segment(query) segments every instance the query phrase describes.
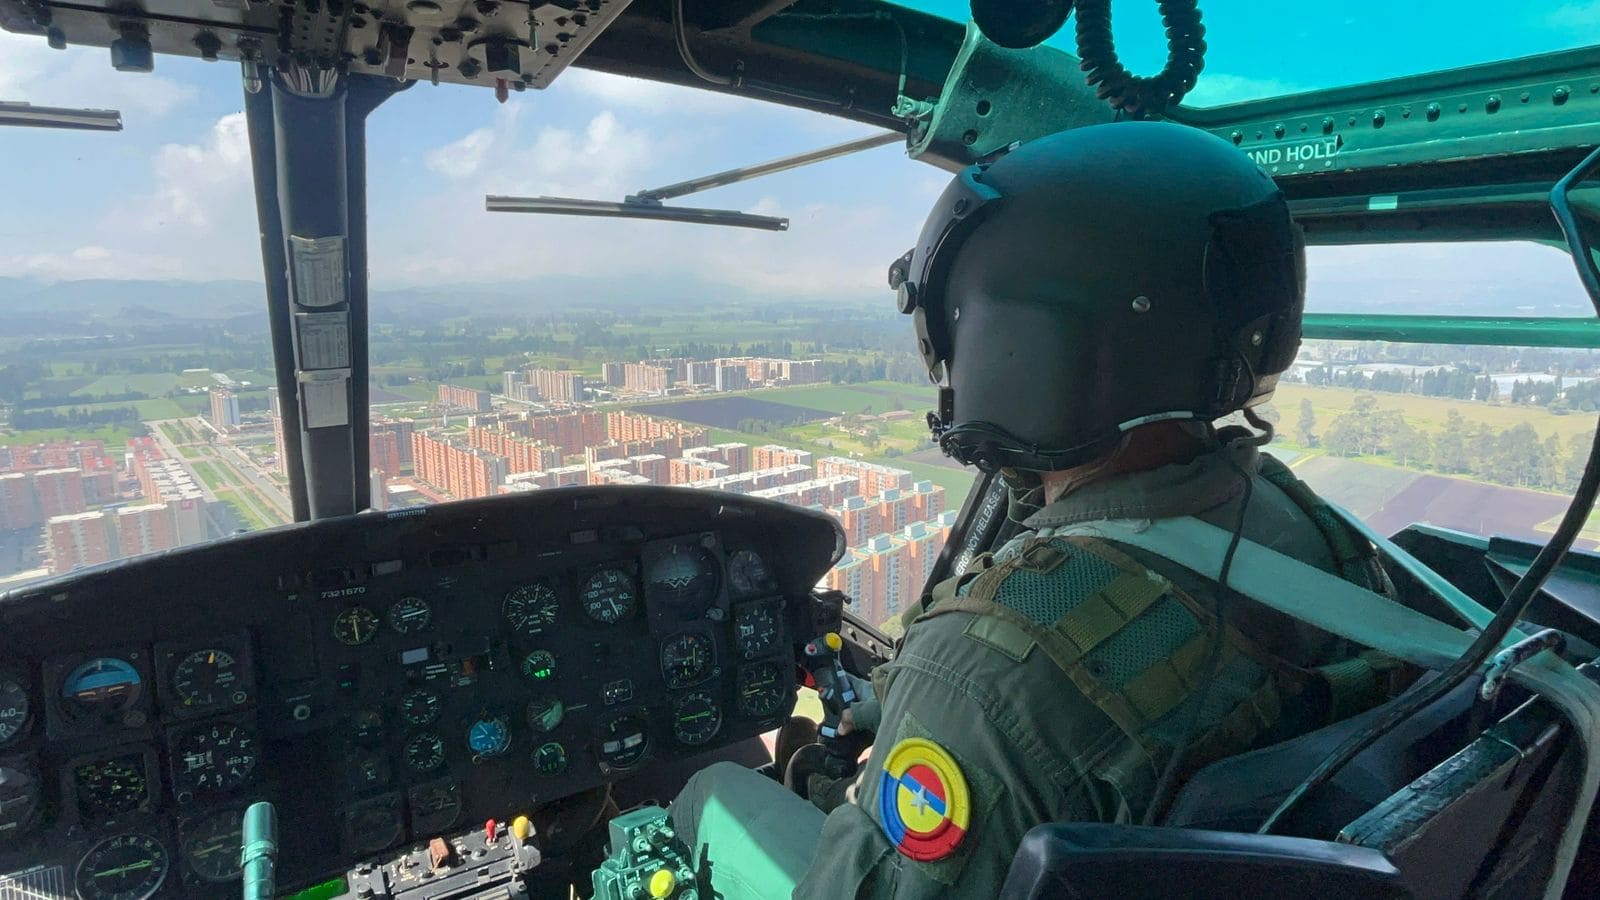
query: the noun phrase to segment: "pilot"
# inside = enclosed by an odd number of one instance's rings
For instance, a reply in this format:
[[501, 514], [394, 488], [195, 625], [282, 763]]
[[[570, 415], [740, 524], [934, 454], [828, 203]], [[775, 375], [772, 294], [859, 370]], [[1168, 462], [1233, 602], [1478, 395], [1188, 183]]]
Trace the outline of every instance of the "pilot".
[[[871, 756], [848, 784], [808, 779], [814, 805], [760, 774], [724, 762], [697, 773], [672, 806], [672, 819], [723, 897], [994, 897], [1026, 831], [1041, 823], [1069, 820], [1156, 824], [1186, 777], [1207, 763], [1319, 727], [1334, 714], [1379, 701], [1381, 662], [1226, 588], [1226, 561], [1216, 582], [1116, 540], [1101, 524], [1192, 516], [1375, 590], [1391, 591], [1372, 550], [1279, 462], [1258, 451], [1272, 430], [1252, 409], [1268, 399], [1300, 346], [1305, 269], [1303, 244], [1280, 191], [1262, 170], [1223, 139], [1174, 124], [1131, 122], [1079, 128], [1039, 139], [962, 172], [942, 195], [915, 248], [891, 269], [902, 309], [915, 317], [919, 350], [940, 388], [940, 412], [929, 420], [948, 455], [1004, 477], [1025, 531], [963, 573], [938, 585], [901, 619], [909, 624], [895, 659], [872, 672], [869, 694], [845, 726], [876, 731]], [[1217, 424], [1237, 412], [1253, 427]]]

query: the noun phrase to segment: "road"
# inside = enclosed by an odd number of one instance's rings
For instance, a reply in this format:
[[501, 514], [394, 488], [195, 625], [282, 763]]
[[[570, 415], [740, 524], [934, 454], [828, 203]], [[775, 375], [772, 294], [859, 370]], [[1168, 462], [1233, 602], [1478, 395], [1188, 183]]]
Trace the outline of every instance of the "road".
[[[172, 457], [181, 460], [193, 473], [196, 481], [208, 500], [220, 501], [216, 491], [230, 492], [256, 521], [235, 521], [223, 533], [243, 527], [282, 524], [293, 520], [289, 499], [241, 449], [231, 445], [199, 416], [181, 419], [147, 422], [163, 449]], [[175, 444], [163, 426], [178, 426], [175, 431], [186, 428], [193, 433], [216, 436], [216, 443], [193, 441]], [[215, 474], [216, 486], [210, 485], [195, 467], [202, 463]]]

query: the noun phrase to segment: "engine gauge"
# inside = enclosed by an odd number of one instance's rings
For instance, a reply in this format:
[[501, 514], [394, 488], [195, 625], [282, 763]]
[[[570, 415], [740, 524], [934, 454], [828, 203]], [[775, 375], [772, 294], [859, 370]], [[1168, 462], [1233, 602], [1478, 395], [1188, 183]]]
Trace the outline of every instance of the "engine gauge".
[[520, 635], [529, 636], [537, 635], [556, 622], [559, 612], [559, 597], [553, 585], [543, 580], [532, 584], [520, 586], [510, 591], [503, 600], [502, 614], [514, 631]]
[[0, 671], [0, 747], [20, 737], [29, 721], [30, 705], [26, 682], [20, 677]]
[[429, 772], [437, 769], [443, 765], [445, 760], [445, 750], [443, 741], [438, 735], [431, 733], [425, 733], [414, 736], [406, 742], [403, 752], [406, 765], [413, 770], [419, 772]]
[[242, 834], [242, 812], [238, 810], [223, 810], [185, 824], [182, 828], [180, 847], [181, 858], [197, 878], [208, 883], [222, 883], [238, 879], [242, 872], [240, 853]]
[[360, 757], [355, 761], [350, 780], [360, 791], [386, 785], [393, 777], [392, 767], [388, 758], [380, 752]]
[[201, 709], [220, 704], [236, 705], [245, 702], [247, 696], [243, 688], [242, 675], [238, 661], [229, 651], [215, 648], [205, 648], [188, 653], [173, 668], [171, 678], [173, 694], [184, 709]]
[[74, 880], [78, 897], [84, 900], [144, 900], [154, 895], [162, 886], [168, 874], [170, 863], [166, 850], [158, 839], [144, 834], [124, 834], [107, 838], [94, 845], [80, 860], [75, 871]]
[[373, 709], [366, 709], [356, 712], [352, 718], [349, 735], [352, 742], [362, 746], [372, 746], [382, 741], [385, 731], [385, 723], [383, 715], [380, 711]]
[[601, 763], [614, 770], [630, 769], [643, 761], [649, 749], [648, 724], [642, 716], [635, 714], [624, 714], [609, 720], [601, 725], [596, 732], [596, 754]]
[[540, 746], [533, 752], [533, 764], [536, 771], [543, 775], [552, 776], [560, 774], [566, 770], [568, 763], [568, 759], [566, 749], [560, 742], [551, 741]]
[[673, 606], [699, 606], [715, 598], [720, 583], [720, 567], [717, 559], [710, 549], [698, 543], [677, 543], [649, 560], [646, 570], [647, 591], [652, 600]]
[[439, 718], [441, 703], [439, 695], [425, 688], [418, 688], [407, 692], [401, 699], [401, 716], [408, 725], [423, 726], [431, 724]]
[[390, 847], [402, 838], [405, 824], [402, 796], [397, 792], [377, 796], [358, 801], [344, 811], [342, 826], [344, 845], [348, 852], [357, 855], [366, 855]]
[[82, 718], [98, 718], [109, 721], [132, 709], [139, 701], [143, 692], [143, 678], [136, 668], [126, 660], [114, 658], [95, 658], [82, 663], [71, 670], [62, 682], [61, 697], [67, 710]]
[[467, 739], [468, 746], [476, 759], [485, 759], [500, 756], [509, 749], [511, 742], [511, 733], [508, 721], [503, 717], [484, 716], [474, 720], [468, 728]]
[[35, 771], [25, 765], [15, 764], [11, 765], [0, 765], [0, 845], [27, 831], [33, 825], [41, 810], [41, 784]]
[[432, 610], [429, 604], [421, 598], [413, 596], [403, 598], [390, 606], [387, 615], [388, 625], [400, 634], [413, 634], [426, 629], [431, 623]]
[[219, 721], [186, 733], [173, 743], [171, 761], [174, 787], [177, 792], [212, 793], [233, 790], [243, 785], [255, 770], [258, 760], [254, 736], [242, 726], [231, 722]]
[[149, 800], [149, 788], [144, 755], [139, 752], [122, 756], [80, 764], [73, 771], [77, 804], [80, 814], [87, 818], [99, 818], [112, 816], [137, 809]]
[[776, 589], [772, 575], [764, 560], [754, 550], [744, 549], [734, 553], [729, 557], [727, 565], [730, 586], [738, 596], [747, 596], [768, 593]]
[[768, 601], [741, 604], [734, 610], [734, 632], [736, 644], [742, 658], [748, 660], [754, 659], [768, 652], [778, 643], [780, 635], [779, 613], [776, 604]]
[[564, 703], [558, 698], [540, 695], [529, 700], [526, 707], [526, 718], [531, 728], [542, 734], [554, 731], [563, 720], [565, 711]]
[[604, 624], [614, 624], [621, 621], [632, 613], [636, 607], [637, 601], [632, 577], [624, 570], [614, 567], [606, 567], [593, 572], [584, 582], [579, 598], [585, 613], [594, 621]]
[[520, 668], [524, 676], [536, 683], [545, 683], [553, 679], [556, 673], [556, 660], [554, 654], [546, 650], [538, 649], [528, 653], [520, 663]]
[[687, 687], [700, 683], [713, 674], [715, 663], [715, 647], [710, 635], [692, 631], [678, 634], [670, 638], [662, 644], [660, 654], [661, 670], [669, 688]]
[[785, 700], [785, 680], [778, 663], [762, 663], [741, 668], [738, 673], [736, 683], [736, 708], [740, 714], [751, 717], [764, 718], [777, 714], [782, 708]]
[[376, 635], [379, 628], [379, 619], [376, 613], [364, 606], [352, 606], [341, 611], [334, 620], [333, 633], [340, 642], [349, 646], [362, 645], [372, 640]]
[[682, 744], [694, 746], [704, 744], [714, 738], [721, 726], [721, 710], [711, 695], [705, 692], [697, 691], [681, 696], [674, 705], [673, 728], [674, 737]]
[[460, 816], [462, 807], [459, 788], [453, 780], [444, 779], [411, 787], [408, 792], [411, 827], [412, 833], [418, 835], [437, 834], [448, 830], [455, 825]]

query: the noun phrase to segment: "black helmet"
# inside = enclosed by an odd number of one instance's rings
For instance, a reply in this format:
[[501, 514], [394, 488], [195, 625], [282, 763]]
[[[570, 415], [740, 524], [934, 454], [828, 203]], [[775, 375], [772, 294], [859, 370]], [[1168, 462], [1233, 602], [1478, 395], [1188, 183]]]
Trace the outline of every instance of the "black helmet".
[[1061, 471], [1107, 453], [1129, 428], [1166, 419], [1212, 420], [1266, 400], [1299, 349], [1304, 291], [1304, 246], [1281, 192], [1260, 168], [1230, 143], [1194, 128], [1164, 123], [1127, 122], [1077, 128], [1021, 145], [996, 161], [965, 168], [941, 196], [915, 247], [890, 268], [901, 311], [914, 315], [921, 354], [940, 390], [938, 413], [929, 413], [929, 424], [946, 454], [984, 470]]

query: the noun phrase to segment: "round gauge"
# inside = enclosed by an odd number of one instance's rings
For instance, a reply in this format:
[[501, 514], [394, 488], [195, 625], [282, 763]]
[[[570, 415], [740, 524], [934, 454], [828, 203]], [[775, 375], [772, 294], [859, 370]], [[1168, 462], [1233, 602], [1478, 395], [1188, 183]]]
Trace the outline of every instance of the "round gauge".
[[444, 743], [436, 734], [424, 733], [411, 738], [404, 746], [404, 758], [408, 767], [419, 772], [433, 771], [444, 764]]
[[696, 691], [685, 695], [674, 704], [673, 733], [678, 742], [688, 745], [701, 745], [711, 740], [719, 731], [721, 723], [721, 710], [708, 693]]
[[32, 826], [41, 809], [41, 786], [36, 773], [29, 769], [0, 765], [0, 844], [25, 832]]
[[539, 634], [547, 627], [555, 623], [559, 612], [559, 596], [551, 584], [543, 581], [515, 588], [505, 596], [502, 607], [503, 616], [518, 634], [529, 636]]
[[777, 714], [782, 709], [785, 699], [785, 682], [782, 671], [777, 663], [764, 663], [741, 668], [738, 673], [736, 691], [736, 708], [742, 715], [759, 718], [763, 718]]
[[210, 725], [187, 733], [174, 743], [172, 755], [173, 778], [177, 789], [208, 793], [232, 790], [244, 784], [255, 769], [258, 759], [254, 737], [244, 728], [231, 722], [215, 722]]
[[779, 614], [775, 604], [768, 602], [756, 602], [737, 607], [734, 614], [734, 632], [736, 644], [742, 657], [747, 660], [757, 658], [772, 649], [777, 643], [780, 635]]
[[535, 768], [540, 774], [551, 776], [560, 774], [566, 770], [568, 763], [567, 752], [561, 743], [552, 741], [539, 746], [533, 754], [533, 763]]
[[76, 767], [74, 773], [79, 811], [86, 818], [106, 817], [137, 809], [149, 798], [144, 756], [136, 753], [125, 756], [83, 764]]
[[592, 619], [603, 624], [616, 624], [632, 613], [636, 605], [636, 598], [632, 578], [623, 570], [612, 566], [595, 571], [584, 583], [579, 599], [586, 614]]
[[625, 714], [612, 719], [601, 725], [596, 734], [596, 753], [601, 763], [613, 769], [629, 769], [643, 761], [649, 749], [648, 724], [642, 716], [634, 714]]
[[381, 786], [388, 783], [392, 777], [392, 767], [388, 759], [383, 755], [375, 754], [361, 757], [356, 761], [352, 779], [357, 786], [362, 789]]
[[719, 584], [719, 566], [716, 556], [707, 548], [698, 544], [675, 544], [666, 552], [654, 558], [649, 565], [647, 575], [649, 595], [656, 600], [673, 606], [691, 606], [703, 604], [715, 598]]
[[564, 717], [565, 708], [561, 699], [545, 696], [536, 696], [529, 700], [526, 709], [526, 718], [531, 728], [540, 734], [552, 732], [559, 726]]
[[469, 748], [476, 758], [490, 758], [502, 755], [510, 748], [511, 734], [509, 724], [504, 717], [485, 717], [477, 718], [468, 728], [467, 742]]
[[350, 739], [358, 745], [370, 746], [380, 742], [384, 738], [385, 726], [384, 717], [380, 711], [371, 709], [357, 711], [351, 720]]
[[30, 706], [28, 694], [25, 683], [20, 678], [0, 672], [0, 747], [15, 739], [22, 733], [29, 720]]
[[409, 790], [411, 825], [413, 834], [434, 834], [450, 829], [459, 819], [461, 812], [460, 791], [453, 781], [444, 780], [414, 787]]
[[376, 636], [379, 626], [379, 620], [376, 613], [364, 606], [352, 606], [340, 612], [335, 619], [333, 629], [334, 635], [340, 642], [349, 646], [361, 645], [371, 641]]
[[715, 662], [715, 647], [710, 635], [699, 632], [685, 632], [672, 637], [662, 644], [660, 654], [661, 669], [668, 686], [672, 688], [687, 687], [701, 682], [712, 674]]
[[132, 708], [138, 701], [142, 693], [142, 677], [132, 664], [122, 659], [96, 658], [77, 665], [64, 679], [61, 690], [62, 698], [70, 711], [82, 716], [94, 716], [109, 719]]
[[247, 699], [241, 684], [241, 674], [237, 660], [231, 653], [221, 649], [207, 648], [192, 652], [181, 659], [173, 669], [171, 683], [174, 694], [184, 709], [198, 709], [220, 704], [240, 704]]
[[432, 610], [429, 604], [421, 598], [412, 596], [403, 598], [390, 606], [387, 615], [388, 624], [396, 631], [403, 634], [412, 634], [427, 628], [431, 623]]
[[437, 694], [425, 688], [418, 688], [407, 692], [401, 699], [401, 714], [406, 723], [415, 726], [423, 726], [431, 724], [439, 718], [441, 702]]
[[92, 847], [78, 863], [74, 878], [78, 896], [84, 900], [143, 900], [154, 895], [161, 887], [168, 873], [169, 861], [166, 851], [158, 839], [144, 834], [125, 834], [104, 839]]
[[729, 558], [727, 564], [729, 582], [734, 592], [741, 596], [747, 596], [774, 591], [775, 585], [771, 573], [765, 562], [755, 551], [746, 549], [735, 552]]
[[550, 681], [556, 673], [556, 657], [549, 651], [540, 649], [529, 652], [521, 661], [520, 668], [523, 674], [533, 682], [542, 683]]
[[375, 797], [359, 802], [345, 812], [343, 824], [346, 842], [350, 849], [359, 854], [373, 853], [391, 846], [402, 838], [405, 825], [402, 801], [398, 794]]
[[241, 856], [242, 824], [242, 812], [238, 810], [222, 810], [184, 826], [180, 850], [182, 858], [192, 872], [204, 882], [221, 883], [238, 879], [242, 872]]

